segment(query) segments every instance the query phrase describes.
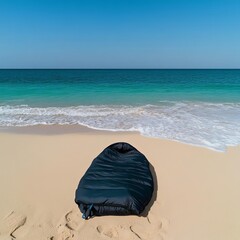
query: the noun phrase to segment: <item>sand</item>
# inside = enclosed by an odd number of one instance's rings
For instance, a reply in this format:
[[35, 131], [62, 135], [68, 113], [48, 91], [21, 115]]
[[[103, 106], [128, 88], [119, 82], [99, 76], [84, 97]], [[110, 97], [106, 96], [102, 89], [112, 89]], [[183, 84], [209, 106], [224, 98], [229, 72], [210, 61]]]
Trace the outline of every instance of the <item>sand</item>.
[[[0, 235], [0, 239], [32, 239], [67, 240], [76, 239], [87, 240], [102, 239], [139, 240], [164, 239], [187, 240], [240, 240], [240, 147], [231, 147], [224, 153], [219, 152], [176, 142], [149, 138], [141, 136], [137, 133], [126, 133], [70, 129], [40, 127], [42, 128], [23, 128], [19, 131], [1, 131], [0, 136]], [[96, 217], [87, 221], [83, 220], [74, 200], [75, 190], [80, 179], [94, 158], [106, 147], [116, 141], [124, 141], [128, 142], [144, 153], [152, 165], [155, 178], [155, 191], [152, 201], [142, 216], [118, 216]]]

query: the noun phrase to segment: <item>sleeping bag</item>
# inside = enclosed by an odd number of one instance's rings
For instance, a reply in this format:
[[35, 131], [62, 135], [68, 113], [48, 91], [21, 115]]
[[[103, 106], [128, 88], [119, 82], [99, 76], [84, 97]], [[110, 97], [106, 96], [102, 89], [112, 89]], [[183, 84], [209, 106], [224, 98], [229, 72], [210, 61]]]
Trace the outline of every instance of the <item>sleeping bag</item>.
[[110, 145], [104, 149], [94, 160], [84, 175], [81, 179], [76, 192], [75, 201], [83, 214], [83, 218], [87, 219], [93, 216], [114, 215], [139, 215], [144, 209], [151, 199], [153, 191], [153, 178], [149, 167], [149, 163], [145, 156], [134, 147], [127, 143], [121, 142]]

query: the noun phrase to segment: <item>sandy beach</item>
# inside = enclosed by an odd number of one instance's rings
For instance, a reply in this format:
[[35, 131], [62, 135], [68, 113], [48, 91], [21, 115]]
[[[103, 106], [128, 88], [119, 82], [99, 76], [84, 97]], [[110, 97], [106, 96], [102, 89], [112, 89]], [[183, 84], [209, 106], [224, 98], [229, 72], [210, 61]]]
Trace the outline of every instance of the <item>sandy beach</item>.
[[[0, 239], [22, 239], [26, 240], [39, 239], [60, 240], [81, 239], [92, 240], [96, 239], [145, 240], [157, 239], [190, 240], [238, 240], [240, 236], [240, 173], [240, 147], [231, 147], [224, 153], [171, 141], [143, 137], [137, 133], [95, 131], [86, 128], [46, 127], [30, 127], [17, 130], [3, 130], [0, 134], [0, 185], [1, 193], [0, 216]], [[124, 141], [133, 145], [147, 157], [153, 167], [153, 173], [155, 180], [155, 190], [153, 198], [146, 210], [141, 216], [118, 216], [96, 217], [87, 221], [83, 220], [74, 200], [75, 190], [79, 181], [95, 157], [107, 146], [117, 141]]]

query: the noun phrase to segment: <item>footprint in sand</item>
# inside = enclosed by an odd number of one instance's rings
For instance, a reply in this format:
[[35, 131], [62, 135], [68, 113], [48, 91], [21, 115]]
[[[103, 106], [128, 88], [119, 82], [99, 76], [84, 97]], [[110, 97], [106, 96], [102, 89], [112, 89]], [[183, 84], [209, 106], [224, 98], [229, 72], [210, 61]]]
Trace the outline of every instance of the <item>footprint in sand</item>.
[[25, 224], [27, 220], [27, 218], [26, 216], [19, 213], [17, 213], [14, 211], [13, 211], [5, 218], [1, 221], [0, 226], [0, 235], [6, 236], [10, 236], [12, 239], [16, 239], [16, 235], [15, 235], [17, 230]]
[[102, 234], [110, 238], [118, 238], [119, 234], [118, 233], [117, 227], [110, 227], [99, 225], [100, 226], [96, 226], [98, 227], [96, 228], [99, 234]]
[[69, 240], [74, 238], [74, 234], [72, 230], [71, 230], [67, 227], [65, 226], [67, 225], [59, 225], [58, 228], [58, 235], [57, 240]]
[[129, 226], [125, 225], [124, 226], [120, 225], [114, 226], [110, 226], [98, 225], [96, 228], [97, 231], [100, 236], [96, 239], [104, 238], [102, 239], [114, 239], [119, 240], [123, 239], [132, 240], [139, 240], [139, 236], [138, 238], [135, 233], [134, 235], [133, 232], [129, 230]]
[[73, 211], [69, 211], [64, 217], [64, 219], [62, 223], [57, 227], [58, 237], [57, 239], [60, 240], [71, 240], [75, 238], [76, 237], [76, 233], [82, 225], [83, 223], [80, 213]]
[[82, 219], [81, 214], [78, 212], [71, 211], [69, 212], [65, 215], [66, 227], [67, 227], [71, 230], [78, 230], [82, 225], [82, 221], [83, 223]]
[[143, 222], [136, 223], [130, 226], [130, 231], [138, 237], [138, 239], [145, 240], [150, 240], [148, 239], [156, 240], [154, 239], [159, 240], [164, 239], [164, 234], [165, 236], [167, 228], [169, 224], [169, 222], [165, 219], [161, 219], [161, 221], [157, 220], [157, 218], [156, 218], [150, 214], [149, 215]]

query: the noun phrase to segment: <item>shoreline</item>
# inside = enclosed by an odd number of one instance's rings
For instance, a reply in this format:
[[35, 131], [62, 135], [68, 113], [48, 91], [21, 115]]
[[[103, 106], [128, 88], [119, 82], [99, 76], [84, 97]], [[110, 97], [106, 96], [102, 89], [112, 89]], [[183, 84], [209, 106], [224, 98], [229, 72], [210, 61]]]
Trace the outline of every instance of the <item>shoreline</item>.
[[73, 125], [65, 125], [55, 124], [53, 125], [43, 125], [25, 126], [7, 127], [1, 128], [0, 126], [0, 133], [24, 134], [48, 135], [77, 134], [85, 133], [92, 134], [110, 134], [114, 133], [123, 134], [129, 134], [131, 133], [140, 134], [139, 132], [135, 131], [119, 131], [103, 130], [91, 128], [86, 126], [77, 124]]
[[14, 126], [6, 127], [0, 127], [0, 134], [3, 133], [15, 134], [34, 135], [57, 135], [76, 134], [80, 134], [84, 133], [91, 134], [98, 134], [102, 135], [105, 134], [110, 135], [115, 134], [122, 135], [127, 134], [132, 134], [139, 135], [145, 138], [154, 139], [156, 139], [162, 141], [166, 141], [179, 143], [185, 145], [206, 149], [216, 152], [221, 153], [225, 153], [230, 149], [235, 148], [239, 148], [240, 144], [236, 145], [226, 146], [225, 150], [220, 150], [213, 148], [205, 146], [189, 143], [178, 140], [161, 138], [142, 135], [139, 131], [109, 130], [101, 129], [97, 129], [82, 125], [78, 124], [70, 125], [65, 125], [55, 124], [53, 125], [44, 125], [22, 126], [18, 126], [12, 127]]

